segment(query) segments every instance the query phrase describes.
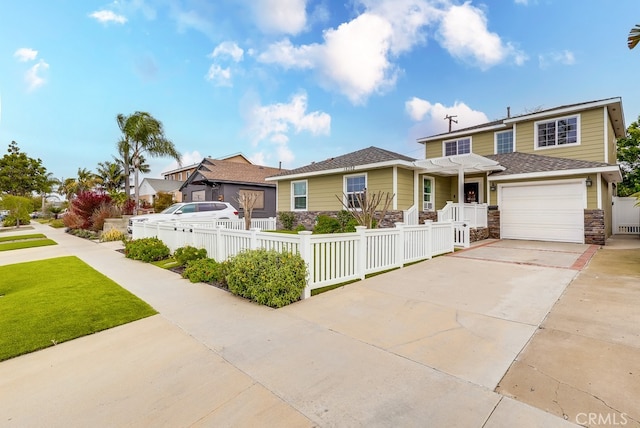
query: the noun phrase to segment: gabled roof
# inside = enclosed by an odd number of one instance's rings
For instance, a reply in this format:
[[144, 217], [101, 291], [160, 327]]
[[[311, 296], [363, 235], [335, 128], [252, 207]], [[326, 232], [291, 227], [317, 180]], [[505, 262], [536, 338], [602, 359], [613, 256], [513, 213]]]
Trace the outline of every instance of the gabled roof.
[[174, 180], [170, 180], [150, 178], [144, 178], [142, 183], [146, 182], [157, 192], [172, 192], [178, 190], [182, 185], [184, 181]]
[[540, 173], [553, 173], [557, 172], [574, 173], [595, 173], [600, 172], [607, 175], [607, 181], [619, 181], [617, 178], [621, 180], [620, 171], [618, 166], [602, 162], [597, 162], [563, 158], [516, 152], [501, 154], [487, 155], [486, 158], [497, 161], [505, 170], [491, 173], [489, 177], [494, 178], [502, 176], [523, 175], [532, 175]]
[[213, 182], [239, 183], [248, 184], [258, 184], [262, 185], [273, 186], [273, 184], [265, 182], [265, 178], [282, 172], [281, 169], [251, 164], [239, 163], [234, 161], [205, 158], [194, 172], [185, 183], [185, 185], [192, 182], [204, 181]]
[[612, 124], [617, 138], [624, 136], [626, 129], [624, 122], [624, 115], [622, 109], [622, 101], [620, 97], [610, 98], [592, 101], [570, 104], [565, 105], [509, 117], [469, 127], [467, 127], [418, 139], [417, 143], [425, 143], [431, 141], [464, 136], [477, 132], [512, 128], [513, 123], [539, 119], [547, 117], [570, 114], [599, 107], [606, 107], [611, 118]]
[[393, 164], [406, 164], [409, 168], [412, 162], [417, 159], [376, 147], [371, 146], [357, 151], [334, 157], [319, 162], [315, 162], [302, 167], [291, 170], [274, 177], [270, 177], [269, 180], [277, 180], [283, 178], [291, 178], [291, 176], [317, 175], [338, 172], [342, 172], [347, 168], [352, 168], [365, 166], [372, 168], [392, 165]]

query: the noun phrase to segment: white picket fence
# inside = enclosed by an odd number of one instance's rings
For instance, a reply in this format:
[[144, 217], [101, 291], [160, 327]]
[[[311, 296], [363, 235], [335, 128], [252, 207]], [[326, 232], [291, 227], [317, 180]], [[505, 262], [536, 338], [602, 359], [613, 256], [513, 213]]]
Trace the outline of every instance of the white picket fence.
[[454, 237], [459, 234], [469, 236], [469, 227], [451, 222], [434, 223], [428, 220], [422, 225], [408, 226], [398, 222], [395, 228], [371, 229], [356, 227], [356, 232], [350, 233], [313, 235], [310, 231], [302, 231], [296, 235], [261, 231], [258, 227], [248, 231], [231, 229], [219, 226], [213, 228], [193, 223], [162, 222], [158, 223], [134, 223], [133, 228], [133, 238], [158, 237], [173, 251], [187, 245], [206, 249], [209, 257], [218, 261], [223, 261], [245, 250], [263, 248], [300, 254], [308, 267], [308, 276], [303, 298], [310, 297], [311, 290], [352, 280], [363, 279], [368, 274], [399, 267], [415, 261], [423, 260], [454, 251]]

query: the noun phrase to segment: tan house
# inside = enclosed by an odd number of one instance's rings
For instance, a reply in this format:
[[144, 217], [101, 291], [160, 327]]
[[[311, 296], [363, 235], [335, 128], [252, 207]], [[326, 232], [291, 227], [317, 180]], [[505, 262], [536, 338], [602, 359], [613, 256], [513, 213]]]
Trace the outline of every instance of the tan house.
[[151, 206], [154, 204], [156, 197], [159, 192], [162, 192], [171, 194], [174, 202], [182, 202], [182, 195], [180, 191], [183, 181], [164, 179], [144, 178], [140, 185], [139, 196], [141, 203], [143, 202]]
[[341, 205], [336, 196], [343, 198], [366, 189], [370, 191], [387, 191], [395, 194], [392, 218], [414, 224], [423, 219], [466, 221], [481, 231], [479, 236], [603, 244], [612, 231], [611, 205], [616, 183], [622, 180], [620, 169], [616, 164], [616, 141], [626, 133], [621, 98], [612, 98], [558, 107], [506, 118], [481, 125], [419, 139], [425, 150], [425, 158], [418, 160], [373, 147], [302, 167], [269, 179], [278, 183], [277, 211], [294, 211], [303, 219], [310, 216], [303, 214], [341, 210]]

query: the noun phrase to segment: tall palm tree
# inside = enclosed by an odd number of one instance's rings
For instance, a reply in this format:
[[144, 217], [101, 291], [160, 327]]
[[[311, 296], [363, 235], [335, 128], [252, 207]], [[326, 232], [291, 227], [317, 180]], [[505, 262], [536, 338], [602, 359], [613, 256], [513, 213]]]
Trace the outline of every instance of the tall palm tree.
[[106, 162], [98, 162], [97, 175], [100, 180], [102, 187], [108, 192], [119, 191], [124, 183], [123, 168], [118, 162], [104, 161]]
[[78, 168], [78, 176], [76, 181], [77, 185], [76, 193], [79, 193], [85, 191], [89, 191], [95, 188], [98, 183], [99, 185], [99, 177], [95, 174], [89, 170], [85, 168]]
[[118, 144], [118, 150], [124, 161], [125, 186], [128, 186], [128, 179], [131, 168], [133, 169], [134, 177], [135, 205], [138, 208], [139, 200], [139, 190], [138, 175], [143, 165], [144, 159], [143, 155], [147, 154], [152, 157], [159, 157], [168, 156], [173, 158], [180, 164], [180, 154], [176, 149], [173, 143], [165, 137], [162, 123], [147, 112], [138, 112], [128, 116], [120, 114], [117, 117], [118, 124], [123, 134], [122, 138]]
[[628, 37], [628, 45], [629, 49], [632, 49], [636, 47], [640, 41], [640, 24], [639, 24], [634, 27], [631, 30]]
[[73, 195], [78, 194], [78, 184], [76, 178], [66, 178], [59, 189], [59, 191], [63, 192], [67, 201], [71, 201]]

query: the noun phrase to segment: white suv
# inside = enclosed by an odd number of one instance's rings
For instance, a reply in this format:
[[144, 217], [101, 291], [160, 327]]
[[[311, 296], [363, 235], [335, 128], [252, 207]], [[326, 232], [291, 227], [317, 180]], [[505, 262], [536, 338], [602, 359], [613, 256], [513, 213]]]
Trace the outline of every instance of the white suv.
[[128, 233], [132, 233], [132, 227], [134, 222], [142, 222], [149, 221], [153, 222], [173, 220], [178, 220], [194, 218], [201, 219], [238, 219], [238, 212], [230, 203], [213, 201], [204, 201], [200, 202], [186, 202], [174, 204], [159, 213], [135, 216], [130, 219], [127, 229]]

